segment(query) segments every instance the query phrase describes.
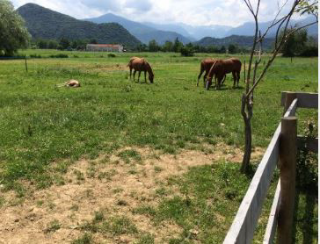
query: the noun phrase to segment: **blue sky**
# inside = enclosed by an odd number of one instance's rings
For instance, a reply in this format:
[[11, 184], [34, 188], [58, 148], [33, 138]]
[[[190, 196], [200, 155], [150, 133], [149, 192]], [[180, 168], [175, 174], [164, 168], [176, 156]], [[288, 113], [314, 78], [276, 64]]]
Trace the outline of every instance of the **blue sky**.
[[[235, 27], [249, 21], [254, 21], [246, 6], [242, 0], [115, 0], [34, 0], [12, 0], [13, 5], [17, 8], [29, 2], [35, 3], [47, 8], [72, 16], [79, 19], [97, 17], [106, 13], [111, 12], [131, 20], [143, 22], [168, 23], [177, 22], [193, 25], [227, 25]], [[287, 0], [261, 0], [260, 21], [267, 21], [272, 20], [278, 8], [277, 7]], [[288, 7], [290, 7], [293, 0], [288, 0]], [[251, 0], [254, 4], [256, 0]]]

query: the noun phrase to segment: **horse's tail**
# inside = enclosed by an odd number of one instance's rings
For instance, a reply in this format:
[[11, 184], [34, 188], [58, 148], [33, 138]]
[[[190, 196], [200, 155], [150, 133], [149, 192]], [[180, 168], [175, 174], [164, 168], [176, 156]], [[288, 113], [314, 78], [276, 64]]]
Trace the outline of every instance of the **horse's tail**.
[[203, 61], [200, 63], [200, 72], [198, 76], [197, 83], [197, 87], [199, 85], [199, 81], [205, 69]]

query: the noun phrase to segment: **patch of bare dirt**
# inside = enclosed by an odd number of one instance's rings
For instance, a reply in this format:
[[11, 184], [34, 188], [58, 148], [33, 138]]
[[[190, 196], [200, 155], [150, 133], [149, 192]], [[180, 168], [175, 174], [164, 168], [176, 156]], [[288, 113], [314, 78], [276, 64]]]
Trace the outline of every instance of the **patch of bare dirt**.
[[[6, 201], [0, 212], [0, 244], [20, 244], [31, 243], [35, 244], [58, 243], [69, 243], [78, 238], [84, 233], [79, 227], [85, 223], [92, 221], [95, 211], [102, 211], [106, 219], [117, 216], [124, 216], [131, 220], [140, 233], [149, 233], [155, 237], [155, 243], [167, 243], [169, 239], [181, 235], [182, 229], [173, 222], [161, 222], [160, 226], [154, 224], [151, 218], [146, 215], [134, 214], [133, 210], [144, 205], [155, 206], [163, 199], [155, 191], [163, 186], [170, 187], [165, 184], [168, 177], [177, 176], [187, 172], [190, 167], [211, 164], [215, 161], [223, 159], [234, 162], [241, 162], [241, 150], [222, 144], [212, 146], [213, 153], [207, 153], [189, 150], [184, 150], [177, 155], [164, 155], [149, 148], [124, 148], [109, 157], [102, 156], [95, 160], [81, 160], [69, 167], [68, 172], [63, 176], [65, 184], [60, 186], [53, 186], [47, 189], [36, 191], [20, 203], [14, 200], [13, 193], [5, 193], [4, 197]], [[95, 233], [93, 237], [96, 243], [132, 243], [138, 240], [139, 235], [133, 234], [115, 235], [111, 233], [107, 234]], [[141, 159], [124, 158], [120, 156], [119, 152], [134, 150], [140, 154]], [[260, 157], [264, 153], [259, 149], [253, 153], [253, 157]], [[172, 194], [178, 194], [175, 189], [171, 189]]]

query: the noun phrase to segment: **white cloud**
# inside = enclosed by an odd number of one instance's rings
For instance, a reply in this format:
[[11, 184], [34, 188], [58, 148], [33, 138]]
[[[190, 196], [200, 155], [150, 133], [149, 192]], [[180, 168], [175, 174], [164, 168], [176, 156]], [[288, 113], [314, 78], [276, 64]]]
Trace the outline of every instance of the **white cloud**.
[[[143, 21], [161, 23], [180, 22], [193, 25], [224, 25], [237, 26], [245, 22], [254, 21], [246, 6], [242, 0], [162, 0], [153, 0], [77, 0], [11, 0], [16, 8], [21, 6], [29, 2], [35, 3], [47, 8], [81, 19], [92, 17], [96, 17], [104, 14], [110, 12], [114, 13], [135, 21]], [[276, 13], [279, 5], [287, 0], [262, 0], [260, 10], [259, 21], [265, 21], [272, 20]], [[289, 0], [288, 7], [292, 5], [292, 0]], [[252, 0], [254, 6], [257, 0]]]

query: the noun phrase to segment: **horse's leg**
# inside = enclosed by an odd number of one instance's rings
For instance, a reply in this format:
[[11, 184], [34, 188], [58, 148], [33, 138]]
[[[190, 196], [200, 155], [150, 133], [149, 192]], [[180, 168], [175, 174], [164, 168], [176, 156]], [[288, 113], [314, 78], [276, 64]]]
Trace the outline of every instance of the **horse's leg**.
[[206, 85], [206, 80], [208, 72], [206, 70], [203, 78], [204, 84], [204, 88]]
[[212, 83], [212, 80], [208, 79], [207, 78], [205, 86], [206, 90], [210, 90], [209, 89]]
[[215, 81], [215, 89], [218, 90], [219, 86], [219, 78], [216, 74]]
[[224, 76], [220, 77], [218, 77], [217, 82], [218, 80], [217, 85], [217, 90], [220, 90], [220, 86]]
[[220, 85], [222, 84], [223, 78], [227, 75], [225, 74], [217, 76], [217, 84], [216, 89], [219, 90], [220, 90]]
[[223, 85], [226, 79], [226, 74], [225, 74], [222, 81], [221, 80], [221, 85]]
[[240, 75], [240, 71], [238, 71], [237, 74], [237, 87], [239, 87]]
[[[197, 88], [199, 85], [199, 81], [201, 77], [201, 75], [202, 75], [204, 70], [203, 69], [201, 65], [200, 74], [198, 76], [197, 84]], [[205, 82], [205, 77], [204, 79], [204, 84]]]
[[130, 79], [131, 81], [132, 73], [132, 67], [129, 67], [130, 71]]
[[135, 81], [135, 78], [136, 70], [134, 70], [133, 75], [133, 81]]
[[235, 88], [236, 83], [237, 79], [237, 75], [235, 71], [232, 71], [233, 78], [234, 82], [233, 84], [233, 88]]
[[145, 83], [147, 83], [146, 76], [146, 71], [144, 71]]
[[138, 82], [139, 84], [140, 74], [141, 76], [141, 71], [139, 71], [138, 78]]

